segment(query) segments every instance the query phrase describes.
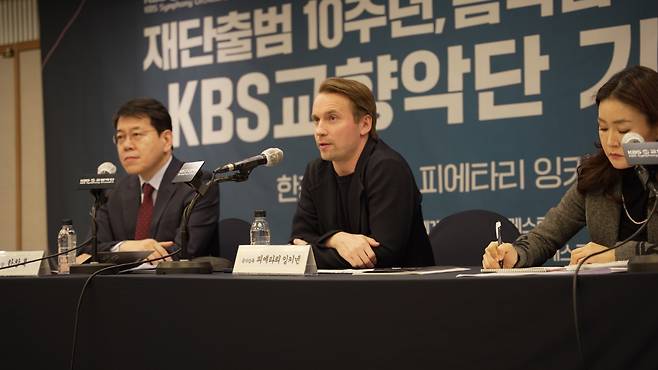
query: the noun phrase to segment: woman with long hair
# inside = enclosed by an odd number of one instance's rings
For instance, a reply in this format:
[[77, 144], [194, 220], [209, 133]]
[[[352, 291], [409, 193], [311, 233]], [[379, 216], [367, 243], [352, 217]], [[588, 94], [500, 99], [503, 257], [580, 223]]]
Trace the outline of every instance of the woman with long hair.
[[[591, 258], [586, 262], [609, 262], [617, 260], [627, 260], [634, 255], [647, 253], [658, 241], [658, 217], [651, 217], [646, 228], [627, 243], [617, 249], [609, 249], [634, 234], [647, 221], [648, 215], [656, 199], [645, 187], [625, 158], [621, 142], [623, 135], [629, 132], [637, 133], [647, 141], [658, 141], [658, 73], [650, 68], [635, 66], [620, 71], [601, 87], [596, 96], [599, 140], [596, 153], [583, 159], [578, 171], [578, 180], [567, 192], [556, 207], [550, 209], [541, 223], [512, 243], [491, 243], [486, 247], [482, 263], [484, 268], [503, 268], [536, 266], [544, 263], [583, 227], [587, 227], [591, 241], [584, 246], [572, 251], [570, 263], [575, 264], [589, 255], [604, 250], [610, 250]], [[656, 175], [651, 173], [651, 182]]]

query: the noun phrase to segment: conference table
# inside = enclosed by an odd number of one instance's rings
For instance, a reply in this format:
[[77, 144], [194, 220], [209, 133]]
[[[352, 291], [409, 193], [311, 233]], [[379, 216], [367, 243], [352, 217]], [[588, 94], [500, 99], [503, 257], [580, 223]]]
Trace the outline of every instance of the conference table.
[[[80, 307], [74, 362], [74, 369], [517, 369], [582, 369], [573, 320], [572, 274], [553, 275], [458, 277], [456, 272], [425, 275], [383, 275], [237, 276], [225, 272], [208, 275], [157, 275], [149, 273], [96, 276], [88, 286]], [[586, 369], [658, 369], [658, 273], [621, 273], [579, 276], [578, 305]], [[2, 369], [70, 369], [76, 306], [87, 276], [0, 277], [1, 311]]]

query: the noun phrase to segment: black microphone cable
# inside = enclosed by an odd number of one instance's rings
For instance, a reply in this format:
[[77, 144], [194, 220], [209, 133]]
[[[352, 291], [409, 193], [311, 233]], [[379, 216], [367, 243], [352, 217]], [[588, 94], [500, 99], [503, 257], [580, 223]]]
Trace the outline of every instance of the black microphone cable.
[[579, 323], [577, 299], [577, 282], [578, 274], [583, 264], [590, 258], [598, 255], [618, 248], [632, 240], [647, 227], [649, 221], [653, 215], [658, 203], [658, 197], [654, 199], [654, 204], [648, 217], [643, 223], [641, 227], [636, 230], [633, 234], [613, 247], [602, 250], [589, 255], [580, 260], [575, 270], [572, 282], [572, 294], [573, 314], [577, 345], [578, 350], [582, 366], [583, 369], [587, 369], [584, 352], [583, 351], [582, 341]]
[[172, 257], [180, 253], [181, 249], [179, 249], [171, 253], [157, 258], [109, 266], [94, 272], [87, 278], [80, 293], [74, 316], [73, 337], [70, 365], [70, 369], [74, 370], [74, 364], [77, 342], [77, 338], [79, 315], [85, 292], [92, 279], [99, 274], [109, 270], [125, 267], [126, 270], [144, 263], [156, 261], [165, 259], [169, 257]]
[[70, 249], [62, 252], [60, 252], [37, 259], [22, 262], [10, 265], [0, 267], [0, 270], [11, 268], [28, 264], [40, 261], [61, 255], [69, 253], [71, 251], [76, 251], [91, 242], [91, 238], [89, 238], [75, 248]]

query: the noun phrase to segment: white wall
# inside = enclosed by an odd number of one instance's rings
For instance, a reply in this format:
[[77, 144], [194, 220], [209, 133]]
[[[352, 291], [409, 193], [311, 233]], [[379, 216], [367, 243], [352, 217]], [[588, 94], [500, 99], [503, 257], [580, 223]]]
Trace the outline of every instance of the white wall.
[[43, 103], [41, 67], [41, 54], [39, 49], [20, 52], [21, 130], [21, 161], [22, 183], [21, 191], [22, 209], [22, 246], [24, 250], [47, 249], [46, 178]]
[[2, 172], [0, 179], [0, 250], [16, 250], [16, 224], [16, 208], [17, 204], [16, 197], [16, 136], [15, 123], [16, 119], [15, 84], [17, 79], [14, 72], [14, 58], [0, 58], [0, 133], [0, 168]]
[[[39, 48], [17, 52], [12, 58], [0, 58], [0, 142], [0, 168], [3, 174], [0, 178], [0, 250], [42, 250], [47, 248], [45, 165], [45, 154], [41, 73], [41, 58]], [[20, 89], [20, 139], [16, 137], [17, 114], [16, 109], [16, 82]], [[17, 142], [20, 142], [20, 178], [21, 188], [17, 190]], [[17, 206], [21, 211], [21, 228], [19, 239], [17, 228]], [[18, 75], [14, 63], [15, 57], [19, 62]]]

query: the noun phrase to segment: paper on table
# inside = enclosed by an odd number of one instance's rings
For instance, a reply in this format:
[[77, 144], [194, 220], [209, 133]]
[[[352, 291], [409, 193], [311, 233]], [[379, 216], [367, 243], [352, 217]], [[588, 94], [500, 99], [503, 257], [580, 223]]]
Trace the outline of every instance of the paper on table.
[[[620, 261], [616, 261], [603, 263], [586, 263], [581, 266], [581, 270], [588, 270], [606, 268], [618, 268], [627, 267], [628, 263], [628, 260], [624, 260]], [[577, 265], [569, 265], [564, 268], [571, 271], [576, 269]]]
[[561, 269], [562, 270], [545, 271], [541, 272], [539, 271], [517, 272], [502, 272], [494, 273], [486, 272], [482, 273], [466, 274], [459, 274], [455, 277], [504, 277], [517, 276], [540, 275], [551, 275], [568, 274], [572, 274], [572, 271], [568, 271]]
[[375, 269], [319, 269], [317, 270], [318, 274], [350, 274], [350, 275], [360, 271], [371, 271]]
[[564, 267], [560, 266], [552, 266], [548, 267], [542, 266], [537, 267], [517, 268], [496, 268], [490, 269], [484, 268], [479, 271], [485, 273], [512, 273], [516, 274], [521, 273], [544, 273], [558, 271], [564, 271]]
[[456, 267], [450, 266], [431, 266], [429, 267], [412, 267], [408, 268], [398, 267], [387, 268], [365, 269], [342, 269], [338, 270], [320, 269], [319, 268], [318, 273], [323, 274], [341, 274], [364, 275], [419, 275], [444, 273], [464, 271], [468, 271], [469, 268]]
[[[471, 277], [494, 276], [498, 277], [503, 276], [515, 276], [555, 274], [574, 274], [577, 265], [569, 265], [562, 267], [552, 267], [554, 266], [544, 267], [516, 268], [512, 269], [481, 269], [481, 274], [460, 274], [456, 277]], [[615, 261], [613, 262], [584, 264], [581, 268], [579, 274], [587, 275], [604, 274], [626, 271], [626, 268], [628, 261]]]
[[391, 268], [375, 269], [371, 271], [365, 271], [356, 273], [354, 274], [373, 275], [418, 275], [433, 274], [466, 271], [471, 270], [468, 268], [449, 266], [431, 266], [429, 267], [419, 267], [401, 268], [395, 267]]
[[[499, 274], [503, 273], [520, 274], [526, 274], [543, 273], [565, 271], [575, 271], [577, 266], [578, 265], [569, 265], [567, 266], [543, 266], [520, 268], [505, 268], [481, 269], [480, 272], [485, 273], [494, 273]], [[585, 270], [602, 269], [616, 267], [626, 267], [628, 262], [627, 260], [623, 261], [617, 261], [602, 263], [588, 263], [581, 266], [581, 270]]]

